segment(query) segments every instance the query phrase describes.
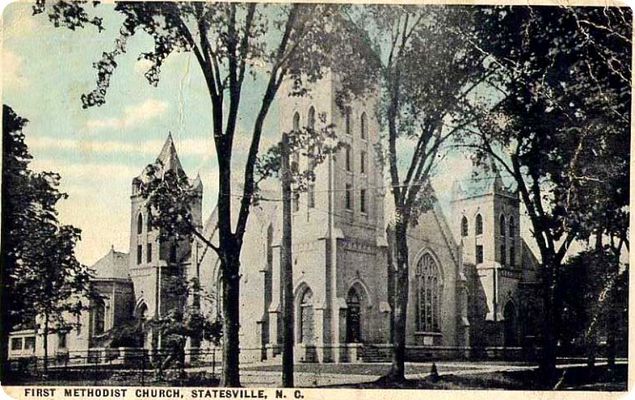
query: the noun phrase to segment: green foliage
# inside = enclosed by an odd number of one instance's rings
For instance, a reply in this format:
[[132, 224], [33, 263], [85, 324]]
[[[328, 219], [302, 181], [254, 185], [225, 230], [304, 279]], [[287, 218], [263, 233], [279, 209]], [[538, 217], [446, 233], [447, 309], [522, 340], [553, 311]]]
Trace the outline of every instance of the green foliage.
[[[173, 362], [183, 367], [185, 352], [186, 339], [202, 339], [219, 346], [222, 336], [222, 320], [210, 314], [205, 314], [200, 308], [200, 299], [206, 300], [210, 304], [214, 301], [215, 296], [203, 293], [197, 278], [187, 281], [181, 273], [176, 273], [167, 280], [164, 291], [169, 294], [167, 300], [170, 306], [166, 313], [147, 321], [147, 327], [161, 337], [161, 345], [160, 358], [156, 363], [157, 372], [160, 376], [163, 370]], [[193, 304], [188, 304], [188, 299], [193, 300]]]
[[[608, 218], [617, 223], [624, 220], [628, 195], [628, 146], [630, 135], [630, 105], [631, 13], [625, 8], [574, 7], [550, 8], [516, 7], [485, 7], [477, 15], [480, 29], [475, 40], [487, 56], [492, 77], [489, 84], [501, 92], [502, 101], [479, 120], [475, 150], [477, 163], [492, 157], [516, 181], [537, 233], [540, 246], [554, 248], [554, 242], [564, 239], [564, 246], [556, 256], [561, 259], [570, 241], [577, 236], [585, 239], [596, 229], [599, 222]], [[541, 243], [540, 237], [545, 234], [549, 236]]]
[[[91, 287], [89, 270], [76, 260], [75, 247], [82, 231], [72, 226], [59, 224], [56, 207], [59, 200], [64, 199], [68, 196], [59, 191], [60, 175], [53, 172], [33, 172], [28, 168], [31, 157], [25, 144], [22, 129], [28, 121], [16, 115], [10, 107], [3, 105], [3, 159], [2, 182], [2, 242], [1, 246], [2, 266], [2, 311], [3, 319], [2, 340], [6, 346], [11, 329], [26, 328], [38, 328], [35, 323], [40, 323], [45, 339], [49, 333], [68, 330], [72, 324], [70, 316], [79, 315], [89, 301], [97, 296]], [[4, 350], [1, 359], [6, 360], [7, 354]], [[45, 345], [45, 359], [48, 351]]]
[[[289, 142], [289, 153], [307, 158], [306, 168], [302, 170], [296, 165], [292, 166], [291, 181], [295, 191], [306, 191], [309, 184], [315, 181], [315, 167], [324, 162], [328, 155], [334, 154], [345, 145], [338, 140], [334, 124], [329, 124], [327, 115], [322, 113], [318, 116], [319, 126], [305, 126], [287, 133]], [[257, 179], [256, 188], [260, 182], [271, 177], [281, 178], [283, 142], [279, 142], [259, 157], [255, 166]], [[256, 192], [254, 201], [258, 201], [259, 197]]]
[[[216, 294], [206, 294], [197, 278], [187, 279], [178, 265], [174, 273], [166, 278], [163, 290], [167, 297], [163, 300], [168, 311], [144, 324], [144, 329], [150, 329], [161, 337], [161, 353], [164, 357], [157, 364], [157, 371], [160, 375], [163, 369], [173, 362], [183, 363], [184, 347], [188, 338], [203, 339], [218, 345], [222, 336], [222, 320], [217, 316], [207, 315], [202, 311], [201, 301], [211, 306], [217, 301]], [[151, 217], [150, 224], [159, 230], [160, 240], [181, 243], [191, 241], [194, 235], [210, 246], [215, 246], [201, 234], [201, 227], [197, 226], [193, 218], [191, 205], [203, 194], [196, 188], [192, 186], [182, 170], [169, 170], [165, 171], [161, 162], [148, 165], [145, 170], [144, 176], [139, 185], [140, 192]]]
[[[628, 267], [617, 274], [605, 267], [613, 262], [611, 249], [607, 247], [598, 250], [584, 251], [569, 259], [563, 266], [561, 283], [558, 289], [558, 294], [562, 299], [562, 328], [559, 334], [563, 344], [585, 344], [594, 337], [607, 334], [607, 317], [611, 312], [616, 311], [622, 320], [621, 329], [616, 336], [627, 342], [627, 319]], [[611, 310], [612, 304], [610, 296], [617, 296], [616, 310]]]
[[494, 106], [480, 104], [474, 107], [481, 113], [467, 147], [473, 148], [475, 163], [486, 164], [493, 162], [514, 181], [531, 222], [533, 235], [539, 248], [542, 262], [543, 342], [541, 365], [549, 377], [555, 373], [556, 341], [562, 326], [563, 299], [558, 289], [564, 283], [561, 275], [562, 261], [572, 242], [577, 239], [587, 240], [593, 232], [600, 239], [603, 233], [608, 233], [613, 243], [613, 232], [618, 231], [619, 243], [613, 250], [617, 253], [605, 267], [616, 268], [622, 243], [628, 243], [628, 145], [630, 138], [632, 17], [630, 9], [614, 7], [482, 7], [476, 15], [478, 30], [467, 38], [484, 54], [491, 77], [487, 82], [489, 89], [499, 93], [501, 100]]
[[192, 213], [192, 205], [196, 199], [201, 197], [202, 193], [192, 186], [185, 174], [182, 170], [171, 170], [163, 171], [164, 166], [158, 161], [145, 167], [143, 180], [139, 184], [140, 194], [145, 200], [145, 207], [149, 212], [151, 226], [159, 229], [161, 240], [190, 240], [194, 234], [199, 234], [200, 227], [196, 225]]
[[3, 108], [3, 172], [2, 195], [3, 201], [2, 224], [3, 229], [2, 250], [4, 289], [8, 303], [3, 305], [9, 317], [4, 321], [10, 328], [20, 323], [31, 323], [37, 316], [48, 315], [49, 321], [56, 326], [62, 327], [68, 324], [65, 318], [66, 313], [78, 315], [83, 308], [82, 298], [93, 296], [90, 285], [88, 269], [77, 261], [74, 251], [76, 243], [80, 238], [80, 230], [69, 225], [61, 225], [57, 219], [56, 206], [59, 200], [66, 198], [66, 194], [58, 191], [60, 176], [53, 172], [34, 173], [28, 167], [31, 157], [25, 144], [22, 130], [27, 121], [15, 114], [6, 104]]
[[[473, 23], [471, 13], [467, 7], [417, 6], [356, 6], [347, 14], [356, 28], [358, 53], [372, 69], [360, 70], [358, 74], [345, 75], [344, 86], [348, 88], [360, 86], [360, 81], [365, 79], [366, 85], [377, 89], [381, 99], [377, 114], [386, 132], [386, 142], [379, 158], [388, 164], [396, 212], [395, 219], [408, 224], [415, 223], [419, 215], [429, 209], [434, 201], [433, 191], [430, 186], [430, 178], [434, 172], [434, 167], [445, 151], [444, 144], [473, 120], [468, 101], [474, 89], [484, 76], [483, 55], [471, 46], [455, 28], [460, 27], [469, 28]], [[403, 142], [409, 150], [399, 152], [397, 142]]]

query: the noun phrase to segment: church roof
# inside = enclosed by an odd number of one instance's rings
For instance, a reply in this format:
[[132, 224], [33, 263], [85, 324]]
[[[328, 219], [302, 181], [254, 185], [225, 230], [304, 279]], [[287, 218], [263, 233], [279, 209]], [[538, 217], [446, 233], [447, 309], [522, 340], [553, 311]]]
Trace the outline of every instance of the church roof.
[[183, 171], [183, 169], [174, 145], [173, 139], [171, 133], [169, 133], [165, 143], [164, 144], [162, 149], [157, 158], [157, 161], [163, 165], [164, 171], [170, 170], [179, 171]]
[[505, 185], [498, 170], [494, 168], [493, 170], [485, 171], [478, 171], [469, 178], [465, 179], [461, 179], [454, 182], [452, 190], [452, 201], [474, 197], [482, 196], [495, 193], [514, 196], [513, 190]]
[[129, 279], [128, 268], [128, 262], [129, 254], [115, 251], [113, 246], [110, 251], [103, 257], [94, 264], [91, 268], [93, 271], [95, 278], [102, 279]]
[[[174, 171], [181, 175], [181, 174], [187, 176], [183, 168], [177, 153], [171, 133], [168, 133], [166, 140], [159, 154], [156, 159], [156, 163], [162, 165], [158, 171], [159, 176], [163, 176], [168, 171]], [[133, 179], [133, 182], [137, 180], [142, 182], [146, 182], [148, 178], [147, 174], [148, 172], [148, 166], [137, 177]], [[199, 180], [195, 186], [199, 186], [202, 190], [202, 184], [199, 177]]]
[[200, 190], [202, 191], [203, 186], [202, 181], [200, 175], [200, 173], [197, 173], [197, 175], [193, 183], [192, 182], [192, 187], [196, 190]]
[[455, 181], [453, 191], [455, 199], [481, 196], [487, 194], [493, 193], [495, 188], [497, 178], [500, 179], [500, 177], [494, 176], [476, 176], [470, 179], [468, 179]]

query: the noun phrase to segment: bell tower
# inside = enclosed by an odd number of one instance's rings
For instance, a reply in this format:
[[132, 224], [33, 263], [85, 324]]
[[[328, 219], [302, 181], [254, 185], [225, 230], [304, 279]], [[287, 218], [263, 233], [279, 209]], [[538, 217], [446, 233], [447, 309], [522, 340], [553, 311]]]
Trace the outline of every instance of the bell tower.
[[470, 342], [477, 348], [484, 346], [499, 346], [510, 343], [516, 343], [516, 329], [508, 329], [516, 319], [515, 311], [520, 301], [518, 287], [522, 278], [519, 200], [518, 193], [505, 186], [499, 171], [492, 167], [489, 171], [479, 173], [469, 179], [454, 182], [451, 206], [453, 213], [452, 229], [461, 246], [463, 253], [463, 261], [469, 288], [468, 307], [468, 316], [471, 327]]
[[462, 246], [464, 262], [476, 265], [491, 265], [495, 263], [502, 267], [513, 269], [519, 268], [520, 259], [519, 248], [520, 244], [519, 227], [519, 201], [518, 194], [505, 186], [499, 172], [495, 170], [485, 174], [479, 174], [471, 178], [454, 182], [451, 205], [455, 221], [451, 221], [452, 229]]
[[[164, 314], [171, 306], [167, 286], [169, 279], [177, 274], [185, 274], [190, 263], [191, 245], [190, 241], [161, 240], [160, 229], [151, 225], [152, 214], [140, 190], [142, 183], [149, 179], [145, 170], [132, 180], [130, 226], [130, 246], [129, 269], [137, 301], [137, 308], [146, 306], [148, 318]], [[171, 134], [169, 134], [155, 162], [159, 167], [158, 175], [162, 175], [169, 171], [185, 174], [178, 156]], [[191, 206], [194, 223], [198, 226], [202, 226], [202, 198], [203, 186], [199, 176], [192, 182], [188, 179], [192, 188], [197, 194]]]

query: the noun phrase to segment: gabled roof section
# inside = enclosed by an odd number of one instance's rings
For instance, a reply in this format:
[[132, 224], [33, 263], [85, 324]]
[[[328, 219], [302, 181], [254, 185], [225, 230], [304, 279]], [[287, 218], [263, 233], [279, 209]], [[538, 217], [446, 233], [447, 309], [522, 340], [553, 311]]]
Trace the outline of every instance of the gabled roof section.
[[453, 189], [453, 198], [456, 199], [475, 197], [493, 193], [496, 186], [497, 180], [500, 180], [500, 176], [480, 176], [478, 175], [470, 179], [459, 181], [455, 181]]
[[518, 197], [512, 188], [505, 185], [498, 169], [493, 165], [488, 168], [480, 167], [470, 178], [458, 180], [454, 182], [452, 190], [452, 201], [455, 201], [464, 199], [492, 194], [499, 194], [514, 197]]
[[94, 272], [94, 277], [98, 279], [129, 279], [128, 268], [128, 262], [129, 254], [115, 251], [113, 246], [108, 253], [94, 264], [91, 268]]
[[203, 188], [203, 184], [200, 175], [200, 173], [197, 173], [197, 175], [193, 183], [192, 184], [192, 188], [195, 190], [202, 192]]

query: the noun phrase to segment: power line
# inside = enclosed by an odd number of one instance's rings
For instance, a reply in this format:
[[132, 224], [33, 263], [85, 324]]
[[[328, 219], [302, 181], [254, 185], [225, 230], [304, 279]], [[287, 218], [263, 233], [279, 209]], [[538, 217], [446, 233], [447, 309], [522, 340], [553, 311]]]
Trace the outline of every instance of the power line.
[[[303, 205], [303, 207], [307, 212], [316, 211], [325, 215], [329, 215], [348, 220], [353, 216], [349, 214], [343, 214], [332, 212], [316, 207], [308, 208], [308, 202], [296, 200], [298, 203]], [[421, 236], [416, 236], [410, 233], [405, 234], [411, 239], [424, 242], [430, 245], [447, 247], [452, 250], [452, 246], [445, 242], [437, 241]], [[354, 227], [363, 228], [373, 224], [354, 223], [348, 222], [348, 224]], [[498, 262], [498, 260], [483, 256], [483, 261]], [[297, 213], [305, 211], [298, 211], [294, 213], [293, 219], [296, 218]], [[379, 232], [383, 232], [383, 229], [372, 229]], [[457, 245], [457, 250], [462, 247], [459, 242]], [[517, 245], [514, 245], [515, 248], [521, 248]], [[514, 240], [515, 244], [518, 241]], [[522, 237], [520, 237], [521, 241]]]

